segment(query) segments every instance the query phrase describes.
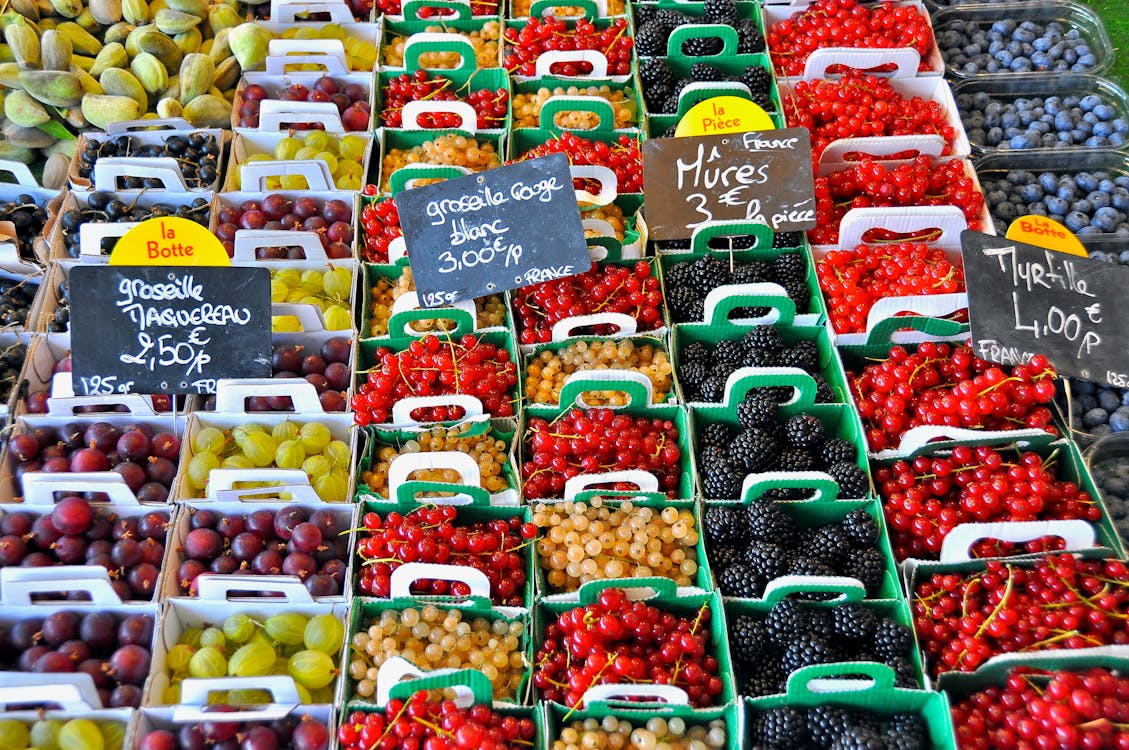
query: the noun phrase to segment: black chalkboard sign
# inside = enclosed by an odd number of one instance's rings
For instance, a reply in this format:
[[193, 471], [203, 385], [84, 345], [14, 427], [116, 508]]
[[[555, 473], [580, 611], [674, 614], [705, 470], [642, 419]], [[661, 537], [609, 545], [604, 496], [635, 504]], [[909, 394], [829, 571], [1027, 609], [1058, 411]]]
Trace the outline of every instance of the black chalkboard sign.
[[592, 267], [567, 160], [565, 154], [553, 154], [488, 171], [396, 193], [397, 208], [421, 306], [435, 307], [584, 272]]
[[155, 393], [212, 393], [217, 379], [271, 377], [271, 344], [270, 271], [264, 268], [189, 266], [121, 266], [79, 265], [70, 271], [72, 374], [76, 395], [101, 395], [118, 392]]
[[970, 231], [963, 231], [961, 236], [974, 352], [986, 359], [1008, 365], [1023, 364], [1036, 354], [1044, 354], [1062, 375], [1123, 387], [1129, 386], [1129, 311], [1129, 268]]
[[698, 225], [708, 221], [735, 220], [765, 224], [775, 232], [800, 231], [815, 228], [816, 220], [810, 132], [803, 127], [712, 136], [650, 139], [643, 143], [645, 209], [650, 237], [657, 240], [687, 239]]

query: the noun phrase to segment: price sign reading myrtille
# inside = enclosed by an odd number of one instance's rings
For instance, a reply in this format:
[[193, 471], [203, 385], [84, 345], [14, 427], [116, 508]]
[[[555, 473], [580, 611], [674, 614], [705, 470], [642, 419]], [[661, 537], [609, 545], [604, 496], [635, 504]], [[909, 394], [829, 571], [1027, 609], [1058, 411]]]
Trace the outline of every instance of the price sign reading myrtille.
[[159, 393], [214, 393], [216, 379], [271, 377], [271, 346], [270, 271], [265, 268], [203, 266], [121, 266], [79, 265], [70, 271], [73, 390], [79, 395], [100, 395], [110, 392]]
[[650, 237], [657, 240], [688, 239], [699, 224], [710, 221], [731, 220], [750, 221], [767, 225], [775, 232], [802, 231], [814, 228], [816, 218], [810, 133], [802, 128], [782, 129], [707, 136], [651, 139], [643, 143], [645, 206]]
[[1036, 354], [1044, 354], [1061, 374], [1120, 387], [1129, 387], [1129, 297], [1129, 268], [1021, 243], [1007, 238], [966, 231], [961, 236], [974, 351], [983, 358], [1008, 365], [1023, 364]]
[[395, 196], [407, 251], [411, 261], [419, 300], [423, 307], [436, 307], [584, 272], [592, 266], [566, 155], [554, 154], [487, 171], [399, 192]]

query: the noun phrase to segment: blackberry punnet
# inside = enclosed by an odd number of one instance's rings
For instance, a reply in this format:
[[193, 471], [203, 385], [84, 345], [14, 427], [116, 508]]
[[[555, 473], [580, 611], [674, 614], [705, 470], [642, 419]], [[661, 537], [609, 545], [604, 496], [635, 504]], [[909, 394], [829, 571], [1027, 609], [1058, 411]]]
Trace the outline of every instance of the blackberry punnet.
[[[774, 112], [776, 107], [771, 94], [771, 76], [768, 69], [758, 64], [748, 66], [737, 75], [730, 74], [716, 66], [705, 62], [692, 63], [688, 76], [679, 78], [660, 56], [666, 55], [668, 31], [663, 32], [665, 27], [658, 18], [637, 26], [636, 49], [641, 57], [640, 70], [642, 94], [651, 114], [675, 114], [678, 109], [678, 95], [682, 85], [693, 82], [741, 82], [749, 88], [751, 100], [766, 111]], [[720, 41], [716, 38], [688, 41], [684, 47], [694, 47], [698, 50], [713, 48], [720, 50]], [[773, 248], [792, 248], [800, 245], [799, 238], [780, 232], [781, 239], [773, 243]], [[736, 25], [739, 35], [758, 33], [755, 23], [747, 19]], [[689, 249], [689, 240], [663, 242], [659, 247], [665, 250], [676, 249]], [[739, 42], [738, 53], [756, 52], [757, 40]], [[735, 242], [731, 245], [716, 244], [718, 248], [729, 247], [743, 249]], [[667, 70], [666, 74], [660, 73], [660, 68]], [[724, 238], [718, 238], [718, 242], [724, 242]]]
[[[664, 271], [664, 280], [669, 299], [677, 292], [685, 310], [671, 310], [676, 322], [698, 322], [702, 320], [702, 312], [707, 294], [718, 287], [751, 283], [775, 283], [782, 287], [800, 312], [806, 312], [812, 300], [806, 282], [807, 262], [801, 254], [784, 253], [771, 264], [756, 261], [749, 263], [739, 262], [731, 269], [730, 263], [711, 255], [706, 255], [696, 260], [673, 263]], [[737, 312], [742, 317], [760, 317], [766, 313], [766, 308], [743, 308]], [[691, 318], [689, 312], [697, 313]]]
[[835, 633], [839, 638], [849, 641], [863, 642], [868, 641], [872, 638], [879, 623], [879, 619], [872, 610], [862, 605], [852, 603], [838, 606], [832, 610], [832, 620]]

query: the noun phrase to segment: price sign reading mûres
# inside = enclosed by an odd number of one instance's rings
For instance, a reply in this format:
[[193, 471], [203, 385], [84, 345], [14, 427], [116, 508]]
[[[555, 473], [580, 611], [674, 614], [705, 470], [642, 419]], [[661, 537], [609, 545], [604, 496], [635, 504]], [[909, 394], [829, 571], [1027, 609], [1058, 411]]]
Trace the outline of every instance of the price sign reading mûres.
[[1006, 365], [1023, 364], [1036, 354], [1044, 354], [1062, 375], [1129, 388], [1129, 302], [1129, 268], [1020, 243], [1010, 239], [965, 230], [961, 235], [973, 346], [978, 356]]
[[588, 271], [591, 261], [566, 155], [554, 154], [487, 171], [399, 192], [395, 197], [420, 303], [424, 307], [437, 307]]
[[216, 379], [270, 377], [271, 344], [270, 271], [265, 268], [202, 266], [121, 266], [79, 265], [70, 270], [72, 318], [72, 367], [75, 392], [82, 395], [102, 395], [115, 392], [156, 393], [214, 393]]

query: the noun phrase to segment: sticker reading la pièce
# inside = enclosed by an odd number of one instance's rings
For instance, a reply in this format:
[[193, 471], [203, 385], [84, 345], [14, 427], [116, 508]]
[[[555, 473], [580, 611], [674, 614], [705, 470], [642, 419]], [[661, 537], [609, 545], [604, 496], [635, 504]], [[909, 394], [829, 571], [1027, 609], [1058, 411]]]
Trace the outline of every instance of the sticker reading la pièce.
[[978, 356], [1006, 365], [1023, 364], [1036, 354], [1044, 354], [1062, 375], [1129, 388], [1129, 330], [1124, 323], [1129, 317], [1129, 302], [1124, 293], [1129, 287], [1129, 268], [1030, 245], [1001, 237], [966, 231], [961, 236], [973, 347]]
[[729, 220], [750, 221], [767, 225], [775, 232], [808, 230], [815, 227], [814, 177], [811, 161], [810, 133], [802, 128], [783, 129], [708, 136], [650, 139], [643, 143], [645, 206], [663, 208], [646, 210], [650, 238], [658, 240], [688, 239], [699, 225], [710, 221]]
[[399, 192], [394, 196], [421, 306], [432, 308], [584, 272], [592, 265], [566, 156], [554, 154], [487, 171]]
[[217, 379], [270, 377], [271, 342], [270, 271], [265, 268], [199, 266], [119, 266], [79, 265], [70, 270], [72, 375], [76, 395], [101, 395], [118, 392], [151, 393], [213, 393]]

